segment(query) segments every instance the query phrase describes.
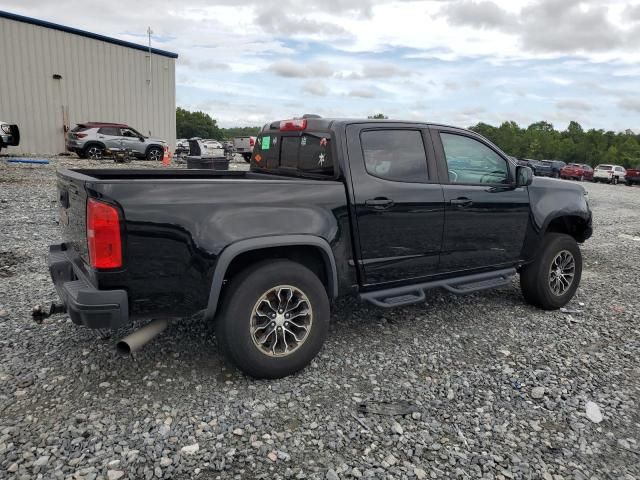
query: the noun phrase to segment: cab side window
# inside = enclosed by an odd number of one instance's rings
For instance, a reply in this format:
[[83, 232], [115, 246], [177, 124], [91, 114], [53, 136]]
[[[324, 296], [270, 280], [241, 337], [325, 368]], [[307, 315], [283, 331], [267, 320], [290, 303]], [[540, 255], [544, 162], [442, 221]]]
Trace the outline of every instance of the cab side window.
[[370, 130], [361, 132], [361, 142], [366, 169], [369, 174], [386, 180], [402, 182], [426, 182], [428, 178], [427, 160], [421, 130]]
[[509, 183], [509, 171], [507, 161], [487, 146], [472, 138], [461, 135], [446, 133], [440, 134], [447, 163], [449, 179], [449, 183], [478, 184], [504, 184]]

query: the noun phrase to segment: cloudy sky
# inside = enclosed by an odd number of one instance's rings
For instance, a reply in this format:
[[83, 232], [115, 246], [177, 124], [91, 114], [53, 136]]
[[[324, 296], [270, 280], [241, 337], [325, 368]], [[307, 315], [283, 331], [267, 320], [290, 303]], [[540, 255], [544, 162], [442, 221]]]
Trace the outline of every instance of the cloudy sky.
[[1, 9], [144, 44], [147, 26], [154, 30], [153, 46], [179, 53], [176, 73], [178, 106], [207, 111], [224, 126], [254, 125], [305, 113], [316, 113], [326, 116], [367, 116], [381, 111], [392, 118], [419, 119], [468, 126], [482, 121], [494, 124], [510, 119], [524, 125], [544, 119], [563, 129], [570, 120], [576, 120], [586, 127], [640, 131], [640, 0], [404, 0], [244, 0], [120, 1], [59, 0], [54, 3], [28, 0], [4, 0]]

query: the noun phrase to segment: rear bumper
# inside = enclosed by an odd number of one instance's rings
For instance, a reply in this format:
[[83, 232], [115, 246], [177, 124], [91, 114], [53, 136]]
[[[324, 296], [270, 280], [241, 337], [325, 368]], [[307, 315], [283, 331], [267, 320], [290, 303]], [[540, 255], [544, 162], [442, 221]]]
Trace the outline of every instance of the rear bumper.
[[82, 151], [82, 147], [76, 142], [72, 142], [70, 141], [66, 143], [66, 147], [67, 151], [77, 153], [81, 151]]
[[49, 246], [48, 267], [57, 292], [70, 317], [75, 324], [97, 329], [116, 329], [129, 323], [129, 313], [128, 296], [126, 290], [99, 290], [94, 287], [79, 268], [69, 258], [63, 244]]

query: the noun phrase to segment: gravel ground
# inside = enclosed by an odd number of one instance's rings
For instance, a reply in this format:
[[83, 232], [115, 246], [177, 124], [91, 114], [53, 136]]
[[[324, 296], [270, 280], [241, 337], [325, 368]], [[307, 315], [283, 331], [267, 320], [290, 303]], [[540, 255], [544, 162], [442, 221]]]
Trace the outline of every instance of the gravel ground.
[[[75, 159], [52, 159], [49, 166], [0, 165], [0, 478], [201, 478], [330, 479], [347, 478], [640, 479], [640, 341], [638, 280], [640, 276], [640, 189], [587, 183], [595, 216], [595, 234], [583, 247], [585, 262], [582, 284], [568, 312], [543, 312], [523, 304], [517, 282], [492, 292], [463, 297], [434, 292], [424, 305], [383, 311], [349, 299], [338, 302], [326, 346], [310, 367], [292, 377], [275, 381], [254, 381], [225, 366], [214, 343], [212, 326], [196, 318], [177, 322], [133, 358], [117, 357], [114, 341], [73, 325], [65, 315], [57, 315], [36, 326], [30, 319], [31, 306], [57, 299], [44, 263], [48, 244], [59, 241], [54, 173], [60, 165], [97, 165]], [[151, 167], [147, 162], [136, 162], [130, 166]], [[247, 168], [240, 160], [232, 168]], [[359, 412], [362, 402], [371, 411]]]

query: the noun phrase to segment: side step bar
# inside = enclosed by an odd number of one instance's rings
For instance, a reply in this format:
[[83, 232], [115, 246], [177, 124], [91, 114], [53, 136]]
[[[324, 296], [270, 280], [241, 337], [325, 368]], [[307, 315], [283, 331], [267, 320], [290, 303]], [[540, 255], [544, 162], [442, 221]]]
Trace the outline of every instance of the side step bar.
[[517, 273], [515, 267], [496, 271], [476, 274], [461, 277], [451, 278], [411, 285], [396, 287], [372, 292], [360, 293], [360, 299], [382, 308], [389, 308], [414, 304], [422, 302], [426, 299], [425, 291], [436, 288], [443, 288], [454, 294], [467, 294], [479, 291], [502, 286], [509, 283], [509, 279]]

